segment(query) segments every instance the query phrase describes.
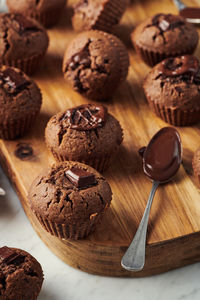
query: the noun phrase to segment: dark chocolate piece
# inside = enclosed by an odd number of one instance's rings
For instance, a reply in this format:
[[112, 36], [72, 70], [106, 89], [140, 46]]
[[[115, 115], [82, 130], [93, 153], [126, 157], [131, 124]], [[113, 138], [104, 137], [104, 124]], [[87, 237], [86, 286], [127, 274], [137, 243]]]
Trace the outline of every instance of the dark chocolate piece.
[[146, 27], [156, 26], [159, 30], [159, 33], [153, 36], [153, 40], [154, 40], [160, 35], [162, 36], [164, 43], [166, 42], [165, 39], [164, 32], [178, 28], [186, 24], [181, 20], [179, 16], [177, 16], [169, 14], [158, 14], [153, 17], [152, 22], [151, 24]]
[[13, 250], [5, 246], [1, 248], [0, 249], [0, 259], [1, 259], [3, 263], [9, 264], [15, 261], [20, 255], [18, 254]]
[[7, 93], [11, 93], [12, 94], [18, 92], [23, 89], [27, 87], [30, 83], [19, 73], [14, 70], [14, 69], [8, 67], [8, 68], [3, 71], [0, 71], [0, 86], [1, 86], [5, 89]]
[[24, 34], [28, 32], [28, 33], [32, 32], [36, 32], [40, 31], [40, 28], [39, 28], [30, 20], [23, 16], [19, 14], [17, 14], [14, 16], [14, 20], [19, 24], [19, 32], [20, 34]]
[[200, 7], [186, 7], [184, 8], [179, 12], [181, 16], [187, 19], [200, 19]]
[[74, 129], [82, 131], [92, 130], [103, 126], [106, 121], [107, 115], [107, 109], [103, 106], [101, 105], [97, 106], [90, 104], [86, 105], [83, 105], [67, 110], [66, 114], [62, 117], [62, 120], [67, 120], [69, 124], [71, 129]]
[[175, 58], [171, 58], [164, 60], [161, 64], [161, 70], [160, 72], [165, 75], [170, 77], [177, 76], [181, 75], [186, 73], [191, 75], [195, 75], [198, 73], [200, 65], [198, 60], [196, 57], [189, 55], [185, 55], [180, 57]]
[[145, 174], [151, 179], [155, 181], [165, 182], [172, 178], [177, 172], [180, 166], [182, 153], [182, 149], [180, 136], [178, 132], [175, 128], [171, 127], [165, 127], [160, 130], [151, 140], [144, 153], [143, 160], [143, 169]]
[[88, 188], [91, 186], [95, 185], [96, 183], [95, 175], [84, 170], [77, 168], [73, 167], [73, 168], [69, 170], [65, 173], [70, 182], [76, 186], [77, 188], [82, 189]]

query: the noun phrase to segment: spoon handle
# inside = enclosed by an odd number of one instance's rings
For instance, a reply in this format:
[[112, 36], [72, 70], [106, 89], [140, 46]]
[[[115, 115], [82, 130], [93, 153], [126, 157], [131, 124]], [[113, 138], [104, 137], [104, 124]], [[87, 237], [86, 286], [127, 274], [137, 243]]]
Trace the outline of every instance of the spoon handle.
[[176, 5], [179, 10], [179, 11], [185, 8], [186, 6], [187, 5], [183, 4], [181, 0], [173, 0], [175, 5]]
[[153, 184], [146, 208], [143, 216], [137, 231], [133, 240], [122, 259], [121, 264], [123, 268], [129, 271], [139, 271], [143, 269], [145, 262], [145, 255], [146, 239], [147, 229], [149, 217], [150, 212], [153, 200], [156, 190], [159, 186], [159, 182], [154, 181]]

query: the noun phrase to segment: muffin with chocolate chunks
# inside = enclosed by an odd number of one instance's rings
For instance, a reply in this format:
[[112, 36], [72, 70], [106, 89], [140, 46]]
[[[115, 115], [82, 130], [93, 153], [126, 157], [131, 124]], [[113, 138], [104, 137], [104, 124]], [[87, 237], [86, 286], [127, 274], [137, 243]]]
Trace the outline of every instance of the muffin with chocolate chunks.
[[143, 85], [145, 94], [150, 106], [159, 117], [171, 124], [177, 126], [185, 126], [200, 122], [200, 64], [197, 58], [193, 56], [188, 55], [174, 58], [169, 58], [156, 65], [147, 76]]
[[46, 27], [49, 27], [55, 25], [58, 21], [61, 14], [66, 4], [66, 0], [39, 0], [41, 1], [33, 0], [7, 0], [7, 4], [8, 8], [11, 13], [19, 13], [28, 16], [37, 20]]
[[123, 139], [123, 135], [121, 127], [119, 123], [112, 115], [108, 113], [106, 108], [101, 105], [95, 105], [90, 104], [86, 105], [83, 105], [69, 109], [65, 112], [61, 112], [53, 116], [48, 123], [45, 132], [45, 137], [47, 146], [51, 151], [56, 159], [56, 160], [61, 161], [69, 160], [82, 162], [90, 165], [101, 172], [108, 168], [111, 162], [118, 150]]
[[21, 249], [11, 248], [5, 246], [0, 248], [0, 300], [36, 300], [40, 292], [42, 286], [43, 280], [43, 272], [41, 266], [37, 260], [32, 256], [28, 253]]
[[3, 64], [16, 67], [22, 70], [26, 73], [31, 73], [37, 69], [47, 50], [48, 46], [48, 36], [45, 29], [35, 20], [31, 19], [19, 14], [13, 14], [5, 13], [0, 15], [0, 63]]
[[45, 230], [51, 234], [60, 238], [71, 239], [78, 239], [83, 238], [90, 234], [97, 226], [101, 221], [106, 210], [110, 205], [112, 197], [112, 193], [109, 185], [104, 178], [94, 169], [86, 165], [76, 162], [62, 162], [45, 171], [35, 179], [30, 189], [28, 196], [31, 208]]
[[168, 57], [174, 57], [185, 54], [192, 54], [196, 48], [198, 43], [199, 38], [198, 33], [194, 26], [186, 21], [183, 17], [177, 15], [167, 14], [161, 13], [149, 18], [136, 27], [134, 31], [131, 36], [134, 46], [137, 52], [145, 62], [151, 66], [153, 66], [164, 59]]
[[72, 19], [73, 28], [77, 31], [84, 31], [94, 29], [110, 32], [113, 26], [119, 23], [120, 20], [128, 5], [128, 0], [98, 0], [100, 1], [92, 0], [80, 0], [74, 7], [74, 15]]
[[10, 140], [23, 135], [27, 132], [34, 123], [37, 116], [39, 114], [42, 102], [42, 98], [40, 90], [34, 81], [31, 79], [20, 70], [12, 67], [6, 66], [0, 66], [0, 107], [1, 105], [0, 114], [0, 138], [6, 139]]
[[63, 67], [64, 77], [74, 90], [85, 96], [94, 100], [106, 100], [113, 95], [114, 91], [118, 88], [121, 82], [125, 80], [128, 72], [129, 62], [129, 57], [126, 48], [118, 38], [110, 34], [100, 31], [87, 31], [76, 36], [69, 45], [66, 51], [64, 58]]

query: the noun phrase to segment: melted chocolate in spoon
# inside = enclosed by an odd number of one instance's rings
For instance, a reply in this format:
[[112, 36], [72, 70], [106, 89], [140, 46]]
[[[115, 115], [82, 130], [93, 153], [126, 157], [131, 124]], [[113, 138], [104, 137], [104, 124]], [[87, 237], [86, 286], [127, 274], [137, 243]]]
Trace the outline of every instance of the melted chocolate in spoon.
[[200, 19], [200, 7], [186, 7], [181, 10], [180, 11], [180, 15], [185, 18], [188, 19]]
[[141, 221], [134, 238], [132, 242], [123, 257], [121, 263], [122, 267], [130, 271], [140, 271], [144, 268], [145, 260], [146, 237], [149, 217], [152, 204], [155, 193], [160, 183], [163, 183], [170, 180], [174, 176], [178, 170], [181, 162], [182, 149], [181, 144], [181, 140], [179, 134], [175, 128], [169, 127], [165, 127], [158, 132], [152, 139], [148, 145], [146, 149], [143, 147], [140, 153], [143, 154], [143, 150], [145, 149], [144, 153], [143, 158], [143, 168], [145, 173], [149, 178], [153, 180], [153, 185], [147, 204], [144, 214]]
[[158, 132], [152, 139], [146, 149], [144, 153], [143, 160], [143, 165], [144, 173], [151, 179], [155, 181], [161, 182], [165, 182], [171, 179], [177, 172], [180, 166], [182, 153], [181, 142], [180, 136], [177, 130], [171, 127], [165, 127]]

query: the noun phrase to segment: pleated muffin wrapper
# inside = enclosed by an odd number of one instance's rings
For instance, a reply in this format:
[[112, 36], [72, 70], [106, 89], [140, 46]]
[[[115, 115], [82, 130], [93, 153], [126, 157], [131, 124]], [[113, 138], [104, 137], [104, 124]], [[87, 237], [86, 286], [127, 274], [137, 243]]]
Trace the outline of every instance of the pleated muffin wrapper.
[[107, 2], [100, 12], [95, 23], [93, 25], [92, 23], [91, 29], [96, 29], [108, 32], [111, 32], [113, 26], [118, 24], [120, 20], [128, 5], [128, 1], [126, 0], [108, 0]]
[[200, 122], [200, 108], [195, 108], [186, 110], [182, 110], [179, 108], [167, 108], [163, 105], [161, 104], [157, 104], [147, 96], [148, 101], [151, 108], [153, 109], [157, 116], [164, 120], [166, 122], [174, 126], [187, 126]]
[[12, 140], [18, 137], [24, 136], [25, 134], [30, 128], [35, 121], [35, 119], [39, 113], [40, 109], [40, 106], [35, 112], [31, 114], [27, 114], [26, 116], [21, 116], [23, 117], [14, 120], [12, 119], [5, 120], [1, 123], [0, 124], [0, 138], [6, 140]]
[[97, 157], [90, 157], [89, 155], [87, 159], [73, 159], [73, 157], [68, 156], [64, 155], [60, 155], [52, 149], [50, 149], [54, 157], [57, 162], [68, 161], [78, 161], [92, 167], [101, 173], [108, 169], [111, 164], [112, 160], [114, 159], [116, 155], [117, 149], [111, 153], [109, 153], [106, 155], [101, 156]]
[[27, 74], [31, 74], [35, 71], [36, 71], [39, 66], [43, 60], [44, 57], [46, 53], [46, 49], [44, 52], [38, 55], [32, 56], [28, 58], [18, 59], [9, 59], [3, 58], [0, 60], [0, 64], [15, 67], [21, 70]]
[[86, 237], [96, 229], [96, 227], [101, 221], [104, 215], [105, 210], [103, 212], [91, 215], [89, 219], [82, 223], [78, 224], [79, 223], [73, 224], [66, 224], [53, 222], [46, 218], [35, 212], [35, 214], [43, 228], [52, 235], [57, 237], [61, 239], [71, 239], [76, 240], [81, 239]]
[[61, 4], [59, 7], [43, 12], [32, 12], [30, 15], [30, 17], [35, 19], [45, 27], [48, 28], [53, 26], [57, 24], [64, 9], [66, 5], [66, 2], [64, 2], [62, 6]]
[[133, 41], [134, 47], [137, 53], [142, 59], [145, 63], [152, 67], [156, 65], [158, 63], [167, 58], [180, 56], [182, 55], [189, 54], [193, 54], [197, 46], [197, 44], [196, 44], [192, 47], [185, 49], [183, 48], [176, 52], [168, 53], [164, 53], [149, 50], [142, 47], [138, 45], [137, 44], [135, 41]]

